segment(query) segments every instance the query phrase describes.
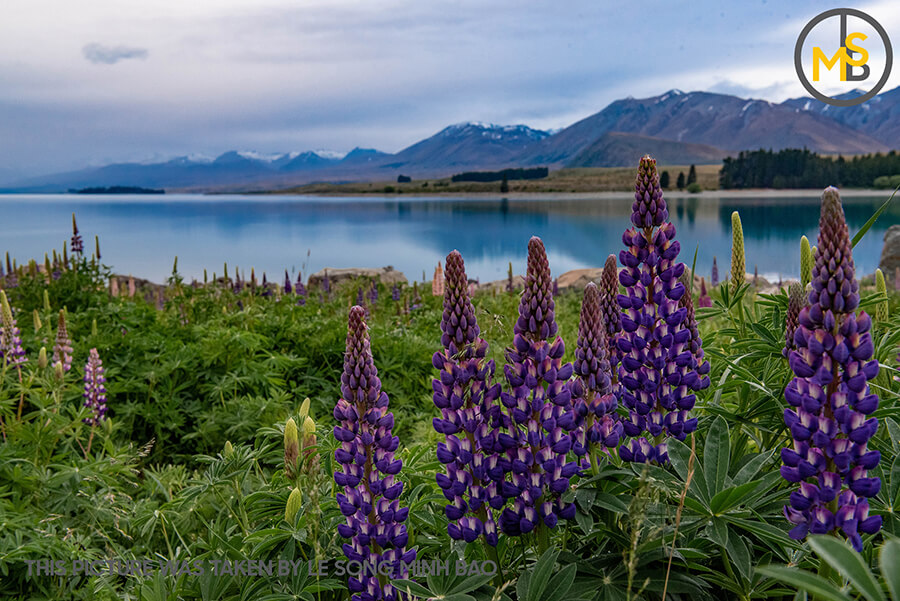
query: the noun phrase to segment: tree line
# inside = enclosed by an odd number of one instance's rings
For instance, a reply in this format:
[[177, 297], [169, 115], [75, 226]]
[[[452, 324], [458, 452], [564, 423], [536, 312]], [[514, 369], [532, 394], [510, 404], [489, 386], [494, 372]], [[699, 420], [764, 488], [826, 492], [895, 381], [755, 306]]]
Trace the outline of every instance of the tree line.
[[762, 150], [740, 152], [737, 157], [728, 157], [724, 159], [718, 185], [723, 189], [750, 188], [819, 188], [825, 185], [834, 185], [844, 187], [889, 187], [892, 181], [900, 179], [900, 156], [894, 150], [890, 152], [855, 156], [851, 158], [822, 156], [805, 149], [785, 149], [780, 151]]

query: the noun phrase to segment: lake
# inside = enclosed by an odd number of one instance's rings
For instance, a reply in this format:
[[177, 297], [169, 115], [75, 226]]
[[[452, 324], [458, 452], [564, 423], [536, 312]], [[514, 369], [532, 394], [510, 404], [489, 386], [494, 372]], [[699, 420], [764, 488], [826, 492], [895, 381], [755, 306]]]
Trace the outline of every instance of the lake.
[[[75, 211], [88, 255], [93, 251], [95, 234], [100, 236], [102, 260], [117, 272], [161, 282], [170, 274], [174, 256], [178, 256], [179, 271], [187, 278], [202, 278], [204, 268], [221, 275], [224, 261], [247, 272], [254, 266], [259, 278], [265, 270], [271, 279], [281, 281], [285, 268], [293, 274], [299, 269], [306, 276], [325, 267], [378, 267], [391, 264], [411, 279], [431, 278], [435, 265], [454, 249], [462, 251], [470, 277], [486, 281], [505, 278], [510, 261], [516, 273], [525, 273], [527, 241], [534, 234], [544, 239], [554, 275], [575, 268], [602, 266], [606, 256], [622, 249], [621, 234], [630, 224], [631, 196], [606, 194], [591, 198], [500, 199], [409, 197], [206, 196], [173, 194], [164, 196], [0, 195], [0, 252], [8, 250], [21, 264], [61, 246], [71, 235], [71, 213]], [[760, 274], [770, 279], [799, 277], [799, 239], [805, 233], [815, 245], [819, 214], [818, 194], [813, 192], [785, 195], [764, 192], [757, 195], [713, 193], [667, 199], [682, 249], [681, 260], [690, 265], [698, 245], [697, 272], [708, 277], [714, 255], [723, 279], [730, 267], [731, 213], [738, 209], [743, 221], [748, 272], [758, 265]], [[878, 265], [885, 229], [900, 221], [898, 202], [879, 220], [853, 252], [859, 274], [871, 274]], [[852, 236], [888, 196], [882, 195], [845, 197], [845, 208]]]

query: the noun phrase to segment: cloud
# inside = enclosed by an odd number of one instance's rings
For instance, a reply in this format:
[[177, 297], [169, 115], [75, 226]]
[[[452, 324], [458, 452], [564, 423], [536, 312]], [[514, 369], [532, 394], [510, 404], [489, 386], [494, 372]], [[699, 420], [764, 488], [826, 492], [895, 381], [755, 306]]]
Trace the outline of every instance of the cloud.
[[107, 46], [97, 43], [86, 44], [81, 50], [86, 60], [95, 64], [114, 64], [122, 60], [131, 59], [146, 59], [149, 54], [148, 50], [144, 48], [124, 46], [125, 45], [111, 46]]

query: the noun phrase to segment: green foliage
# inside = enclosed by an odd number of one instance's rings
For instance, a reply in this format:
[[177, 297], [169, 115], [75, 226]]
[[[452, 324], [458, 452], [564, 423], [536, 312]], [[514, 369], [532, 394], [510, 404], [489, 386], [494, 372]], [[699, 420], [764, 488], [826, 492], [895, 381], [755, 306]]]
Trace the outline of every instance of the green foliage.
[[[881, 578], [877, 578], [863, 558], [844, 542], [828, 536], [816, 536], [810, 538], [809, 544], [819, 557], [820, 567], [825, 566], [838, 575], [838, 581], [794, 567], [768, 566], [757, 569], [761, 574], [815, 595], [819, 598], [829, 601], [849, 601], [855, 597], [869, 601], [900, 601], [900, 541], [892, 540], [885, 542], [882, 546], [879, 554], [880, 558]], [[855, 594], [852, 598], [841, 585], [847, 581]], [[822, 571], [829, 573], [827, 569]]]
[[686, 189], [690, 193], [694, 194], [699, 193], [702, 191], [702, 186], [701, 188], [700, 184], [695, 181], [688, 184]]

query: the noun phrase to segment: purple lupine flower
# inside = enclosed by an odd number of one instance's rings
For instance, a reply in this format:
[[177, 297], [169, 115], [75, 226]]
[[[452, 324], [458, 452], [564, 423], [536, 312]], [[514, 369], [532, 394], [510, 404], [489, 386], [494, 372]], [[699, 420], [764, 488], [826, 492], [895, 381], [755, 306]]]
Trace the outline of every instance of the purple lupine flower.
[[617, 301], [619, 285], [618, 278], [618, 267], [615, 255], [609, 255], [606, 260], [602, 274], [599, 288], [600, 298], [600, 309], [602, 316], [607, 347], [607, 359], [609, 363], [613, 389], [617, 389], [617, 377], [616, 373], [619, 360], [619, 352], [616, 345], [616, 340], [621, 331], [621, 318]]
[[788, 297], [788, 306], [785, 317], [785, 345], [782, 351], [783, 356], [788, 358], [790, 351], [797, 349], [794, 339], [795, 332], [798, 326], [799, 315], [802, 308], [807, 305], [807, 299], [803, 289], [798, 281], [789, 286]]
[[[302, 273], [298, 272], [296, 283], [294, 287], [294, 290], [298, 298], [297, 301], [297, 305], [301, 306], [305, 306], [307, 300], [308, 292], [303, 282], [302, 277]], [[321, 291], [319, 295], [320, 305], [323, 300]]]
[[13, 367], [21, 365], [27, 362], [27, 358], [21, 341], [20, 332], [4, 291], [0, 289], [0, 319], [2, 319], [2, 323], [0, 323], [0, 357], [4, 359], [4, 364]]
[[293, 291], [292, 283], [287, 270], [285, 270], [285, 274], [283, 290], [284, 294], [287, 295], [291, 294]]
[[711, 273], [711, 286], [714, 288], [718, 286], [719, 282], [719, 275], [716, 257], [714, 255]]
[[327, 269], [324, 271], [324, 276], [322, 280], [322, 289], [326, 295], [330, 294], [331, 288], [331, 284]]
[[273, 292], [269, 286], [267, 280], [266, 274], [264, 271], [261, 284], [262, 291], [261, 295], [264, 297], [271, 297], [273, 294]]
[[68, 335], [65, 316], [65, 312], [60, 310], [59, 315], [57, 333], [53, 351], [52, 360], [53, 364], [61, 363], [64, 371], [68, 372], [71, 368], [73, 347], [71, 345], [71, 341]]
[[74, 255], [74, 253], [83, 254], [83, 240], [79, 232], [76, 221], [74, 212], [72, 218], [73, 234], [70, 241], [71, 251]]
[[489, 344], [480, 336], [473, 305], [469, 299], [463, 257], [455, 249], [446, 258], [441, 339], [443, 350], [433, 354], [433, 366], [441, 372], [439, 378], [433, 380], [433, 400], [442, 417], [433, 419], [434, 429], [445, 436], [445, 440], [437, 445], [437, 456], [447, 471], [437, 473], [437, 481], [449, 503], [444, 509], [449, 520], [448, 532], [452, 539], [473, 542], [481, 535], [490, 546], [496, 546], [498, 541], [496, 521], [492, 507], [506, 504], [500, 492], [502, 479], [491, 478], [491, 470], [496, 472], [499, 458], [494, 451], [497, 441], [494, 419], [499, 416], [500, 407], [495, 402], [500, 396], [500, 384], [492, 384], [495, 367], [494, 361], [486, 359]]
[[585, 288], [578, 331], [577, 344], [573, 366], [576, 379], [569, 383], [578, 427], [572, 435], [572, 449], [576, 457], [588, 456], [588, 468], [593, 461], [595, 448], [614, 448], [618, 446], [623, 430], [622, 425], [615, 418], [617, 399], [612, 389], [606, 329], [600, 292], [595, 283], [591, 282]]
[[[388, 410], [389, 396], [382, 390], [372, 356], [364, 308], [355, 305], [350, 311], [340, 397], [333, 411], [334, 418], [340, 423], [334, 427], [334, 436], [340, 443], [334, 455], [340, 468], [334, 475], [335, 483], [343, 489], [337, 495], [337, 502], [347, 522], [338, 526], [338, 534], [348, 541], [342, 545], [347, 560], [361, 562], [384, 570], [391, 579], [406, 577], [403, 565], [415, 560], [416, 550], [405, 550], [408, 539], [405, 523], [409, 508], [401, 508], [398, 499], [404, 484], [397, 478], [403, 463], [393, 457], [400, 440], [391, 434], [395, 418]], [[381, 585], [378, 571], [364, 570], [348, 579], [353, 601], [397, 600], [402, 595], [388, 583]]]
[[91, 415], [83, 419], [84, 423], [94, 426], [106, 418], [106, 394], [104, 370], [102, 363], [96, 348], [92, 348], [89, 353], [89, 358], [84, 370], [84, 406], [91, 410]]
[[529, 242], [527, 273], [516, 322], [513, 347], [507, 350], [505, 373], [510, 392], [501, 394], [502, 404], [508, 409], [511, 420], [510, 434], [499, 434], [498, 443], [505, 448], [511, 477], [503, 482], [501, 491], [504, 497], [514, 499], [512, 508], [504, 508], [500, 520], [502, 530], [509, 535], [517, 536], [541, 527], [554, 528], [559, 518], [572, 519], [575, 513], [574, 504], [563, 502], [561, 496], [569, 487], [569, 479], [578, 472], [578, 464], [566, 458], [572, 446], [571, 432], [578, 427], [567, 382], [573, 373], [573, 365], [562, 361], [565, 350], [564, 342], [557, 334], [550, 271], [545, 249], [541, 239], [533, 236]]
[[363, 306], [364, 304], [364, 295], [362, 287], [359, 287], [356, 299], [356, 305]]
[[559, 295], [559, 291], [558, 278], [554, 278], [553, 280], [552, 291], [554, 298], [558, 296]]
[[[621, 309], [622, 333], [616, 342], [622, 359], [619, 369], [623, 405], [629, 410], [629, 418], [623, 423], [625, 434], [636, 438], [619, 448], [620, 457], [625, 461], [665, 463], [668, 459], [665, 435], [682, 440], [697, 428], [697, 419], [688, 417], [696, 399], [695, 392], [709, 386], [709, 379], [701, 370], [708, 370], [708, 365], [698, 363], [697, 354], [693, 352], [694, 341], [688, 318], [688, 308], [680, 304], [687, 288], [679, 280], [685, 270], [685, 264], [675, 262], [681, 246], [675, 239], [675, 226], [667, 220], [668, 213], [659, 184], [655, 160], [646, 155], [640, 162], [635, 188], [632, 223], [641, 224], [639, 229], [631, 228], [622, 235], [627, 249], [620, 252], [619, 259], [624, 266], [619, 278], [627, 293], [616, 297]], [[642, 437], [648, 433], [654, 440]]]
[[860, 301], [848, 229], [837, 188], [829, 187], [823, 192], [818, 243], [807, 306], [801, 309], [794, 337], [796, 348], [789, 353], [789, 362], [795, 377], [785, 389], [785, 398], [791, 406], [783, 415], [794, 440], [793, 447], [782, 449], [782, 477], [800, 486], [790, 495], [790, 504], [784, 508], [785, 517], [795, 526], [789, 533], [793, 539], [804, 539], [809, 533], [822, 534], [842, 531], [857, 552], [863, 550], [860, 533], [873, 534], [881, 529], [882, 516], [869, 516], [867, 499], [875, 496], [880, 488], [880, 479], [866, 474], [880, 463], [880, 452], [868, 449], [867, 444], [878, 429], [877, 419], [869, 416], [878, 408], [879, 397], [869, 389], [868, 382], [878, 376], [879, 363], [871, 359], [874, 349], [870, 332], [872, 321], [865, 311], [855, 314]]
[[394, 302], [399, 301], [401, 297], [401, 293], [400, 289], [399, 284], [395, 282], [392, 287], [391, 297]]
[[707, 286], [706, 288], [705, 278], [701, 278], [700, 290], [700, 294], [698, 298], [698, 306], [701, 308], [708, 308], [712, 306], [712, 301], [708, 293]]
[[411, 303], [409, 307], [410, 312], [421, 308], [422, 304], [422, 300], [418, 290], [417, 282], [413, 282], [413, 287]]
[[[684, 325], [691, 333], [689, 342], [685, 347], [690, 349], [691, 356], [691, 360], [689, 364], [690, 369], [696, 372], [701, 378], [701, 388], [705, 388], [709, 385], [708, 374], [711, 367], [709, 363], [705, 361], [705, 354], [702, 347], [702, 340], [700, 336], [691, 292], [690, 281], [684, 281], [688, 278], [692, 279], [686, 271], [682, 278], [682, 282], [686, 287], [686, 291], [679, 302], [681, 307], [686, 308], [686, 313]], [[686, 360], [682, 354], [681, 360]]]
[[378, 299], [378, 292], [377, 283], [373, 280], [370, 288], [367, 294], [367, 298], [372, 305], [376, 304]]

